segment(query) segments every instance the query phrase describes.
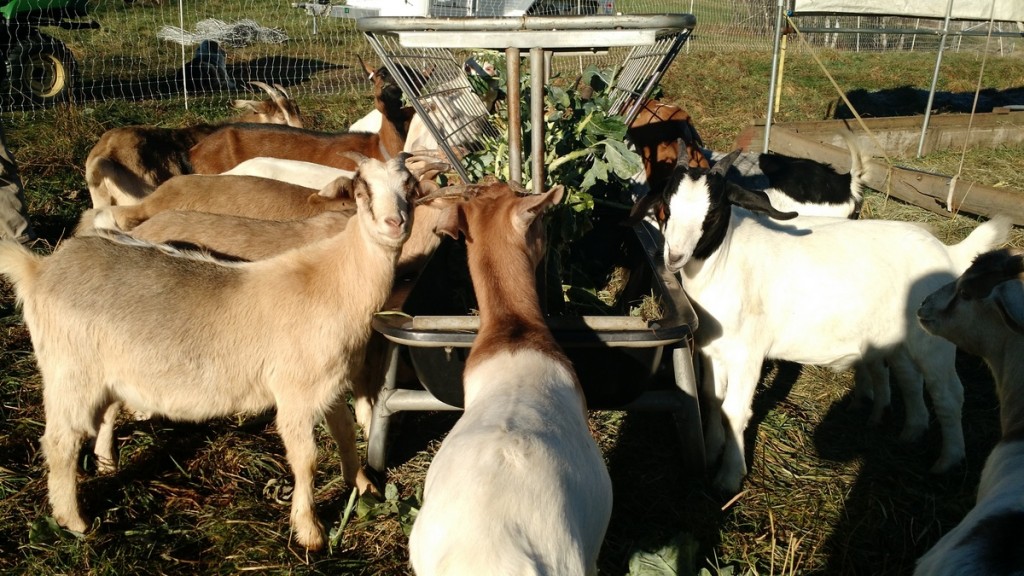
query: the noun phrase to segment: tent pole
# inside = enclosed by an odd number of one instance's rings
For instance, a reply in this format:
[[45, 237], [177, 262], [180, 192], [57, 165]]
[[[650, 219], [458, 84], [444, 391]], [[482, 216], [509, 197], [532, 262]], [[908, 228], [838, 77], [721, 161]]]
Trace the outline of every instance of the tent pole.
[[769, 92], [769, 99], [764, 132], [763, 154], [769, 152], [770, 133], [774, 115], [775, 97], [776, 86], [778, 81], [778, 73], [781, 49], [781, 40], [783, 29], [783, 13], [785, 0], [778, 0], [777, 5], [777, 13], [775, 29], [775, 36]]
[[953, 0], [948, 0], [946, 13], [944, 21], [943, 29], [940, 36], [940, 42], [934, 71], [923, 122], [917, 153], [918, 158], [922, 158], [926, 135], [931, 113], [931, 109], [933, 104], [940, 68], [950, 23]]

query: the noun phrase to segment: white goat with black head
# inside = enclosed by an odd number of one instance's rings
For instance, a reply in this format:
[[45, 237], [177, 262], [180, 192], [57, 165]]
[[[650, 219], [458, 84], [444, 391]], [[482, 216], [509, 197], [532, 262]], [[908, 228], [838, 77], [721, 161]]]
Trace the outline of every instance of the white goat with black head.
[[961, 421], [962, 387], [954, 367], [954, 348], [948, 341], [926, 333], [916, 321], [916, 309], [924, 297], [965, 270], [975, 256], [1004, 241], [1010, 222], [1001, 219], [982, 224], [962, 243], [947, 247], [918, 225], [901, 222], [804, 217], [783, 225], [753, 212], [762, 212], [776, 218], [793, 218], [797, 214], [776, 212], [763, 192], [748, 191], [724, 178], [732, 159], [727, 156], [710, 171], [680, 169], [664, 193], [643, 198], [633, 210], [637, 220], [652, 209], [661, 223], [665, 238], [664, 257], [669, 270], [681, 273], [683, 286], [699, 314], [699, 327], [695, 336], [704, 361], [704, 391], [715, 403], [707, 413], [706, 446], [709, 459], [724, 451], [714, 485], [723, 492], [736, 493], [746, 472], [743, 432], [750, 418], [753, 397], [765, 358], [845, 369], [861, 362], [888, 363], [902, 390], [908, 416], [900, 439], [914, 441], [928, 428], [928, 415], [923, 396], [923, 383], [928, 388], [943, 435], [942, 451], [932, 471], [946, 471], [964, 458], [964, 444]]
[[946, 285], [926, 298], [918, 312], [918, 317], [925, 330], [948, 339], [962, 349], [983, 358], [992, 371], [1000, 404], [1001, 438], [987, 459], [982, 471], [975, 505], [958, 525], [939, 540], [918, 562], [914, 576], [958, 576], [967, 574], [1007, 575], [1024, 573], [1024, 462], [1024, 252], [1020, 249], [1005, 249], [982, 254], [957, 281]]

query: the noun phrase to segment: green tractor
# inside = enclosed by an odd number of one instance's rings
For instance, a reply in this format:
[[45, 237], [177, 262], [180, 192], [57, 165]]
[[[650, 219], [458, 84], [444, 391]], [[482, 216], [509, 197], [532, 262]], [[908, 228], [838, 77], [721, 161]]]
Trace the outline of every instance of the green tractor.
[[70, 100], [75, 78], [77, 63], [72, 53], [61, 40], [40, 31], [39, 27], [54, 26], [66, 29], [94, 29], [100, 27], [96, 21], [82, 19], [87, 16], [87, 0], [12, 0], [0, 6], [0, 49], [3, 53], [4, 65], [0, 70], [0, 93], [9, 103], [17, 106], [44, 107]]

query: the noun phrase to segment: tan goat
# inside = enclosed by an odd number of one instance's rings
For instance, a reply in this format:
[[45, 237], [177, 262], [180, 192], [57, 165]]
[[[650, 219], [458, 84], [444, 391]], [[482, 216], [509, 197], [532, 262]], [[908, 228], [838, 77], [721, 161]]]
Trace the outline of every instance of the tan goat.
[[[94, 208], [116, 205], [134, 204], [151, 192], [162, 182], [176, 175], [190, 173], [188, 152], [197, 143], [226, 124], [203, 123], [183, 128], [164, 128], [148, 126], [131, 126], [114, 128], [104, 133], [90, 152], [85, 163], [85, 176]], [[271, 87], [261, 82], [251, 82], [269, 93], [269, 100], [235, 100], [234, 107], [246, 111], [228, 122], [280, 124], [301, 128], [303, 123], [298, 106], [280, 86]]]
[[92, 224], [97, 228], [130, 231], [156, 214], [171, 210], [190, 210], [218, 214], [226, 214], [271, 220], [294, 220], [308, 218], [329, 210], [350, 210], [354, 204], [349, 193], [353, 181], [346, 177], [339, 177], [320, 190], [256, 176], [228, 175], [203, 175], [187, 174], [170, 178], [136, 205], [106, 207], [95, 211]]
[[50, 257], [43, 257], [12, 241], [0, 242], [0, 272], [12, 281], [30, 331], [43, 381], [46, 428], [41, 441], [48, 468], [49, 500], [58, 524], [79, 532], [89, 527], [80, 512], [76, 494], [78, 453], [83, 441], [93, 436], [112, 403], [122, 402], [133, 409], [183, 421], [195, 421], [276, 408], [276, 421], [295, 480], [290, 519], [296, 541], [310, 549], [322, 548], [325, 534], [315, 512], [313, 482], [316, 465], [315, 424], [323, 420], [339, 447], [345, 481], [363, 491], [372, 486], [359, 464], [353, 419], [345, 398], [351, 379], [360, 369], [373, 315], [390, 295], [398, 252], [407, 238], [412, 197], [417, 183], [400, 158], [384, 163], [370, 158], [359, 165], [353, 186], [357, 212], [341, 234], [260, 262], [228, 264], [143, 243], [124, 243], [100, 237], [75, 237], [64, 242]]

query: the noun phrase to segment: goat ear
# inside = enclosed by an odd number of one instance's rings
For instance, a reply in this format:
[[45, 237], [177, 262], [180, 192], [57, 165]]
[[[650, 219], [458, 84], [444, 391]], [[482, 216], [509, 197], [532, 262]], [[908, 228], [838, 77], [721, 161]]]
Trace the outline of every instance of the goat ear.
[[530, 194], [525, 196], [519, 197], [519, 203], [518, 208], [514, 215], [518, 222], [525, 228], [529, 227], [546, 209], [560, 201], [565, 188], [561, 185], [556, 185], [546, 192], [539, 194]]
[[546, 192], [547, 195], [551, 195], [551, 205], [556, 205], [560, 203], [564, 195], [564, 185], [555, 185]]
[[373, 80], [376, 74], [376, 70], [368, 66], [365, 62], [361, 57], [362, 56], [357, 55], [357, 59], [360, 65], [367, 74], [368, 79]]
[[342, 155], [354, 161], [358, 165], [365, 161], [369, 159], [369, 157], [360, 153], [353, 151], [347, 151], [342, 153]]
[[347, 176], [341, 176], [326, 184], [317, 194], [322, 197], [336, 199], [345, 198], [353, 198], [353, 179]]
[[445, 206], [438, 217], [435, 226], [435, 234], [440, 235], [446, 235], [457, 240], [461, 228], [460, 224], [463, 220], [462, 212], [459, 203], [452, 203]]
[[747, 209], [753, 211], [762, 213], [778, 220], [788, 220], [798, 216], [798, 212], [781, 212], [773, 207], [768, 197], [764, 192], [749, 190], [742, 187], [731, 182], [725, 181], [726, 193], [728, 200], [733, 204]]
[[1011, 280], [1001, 283], [992, 290], [991, 297], [1008, 327], [1019, 335], [1024, 336], [1024, 282], [1017, 280]]
[[233, 108], [238, 109], [246, 109], [252, 111], [257, 111], [257, 105], [261, 103], [251, 100], [244, 100], [240, 99], [238, 100], [234, 100], [232, 104]]
[[656, 217], [660, 225], [664, 224], [667, 219], [667, 213], [664, 200], [663, 195], [652, 191], [647, 194], [636, 201], [628, 217], [623, 223], [625, 226], [632, 226], [641, 222], [652, 208], [656, 210]]

